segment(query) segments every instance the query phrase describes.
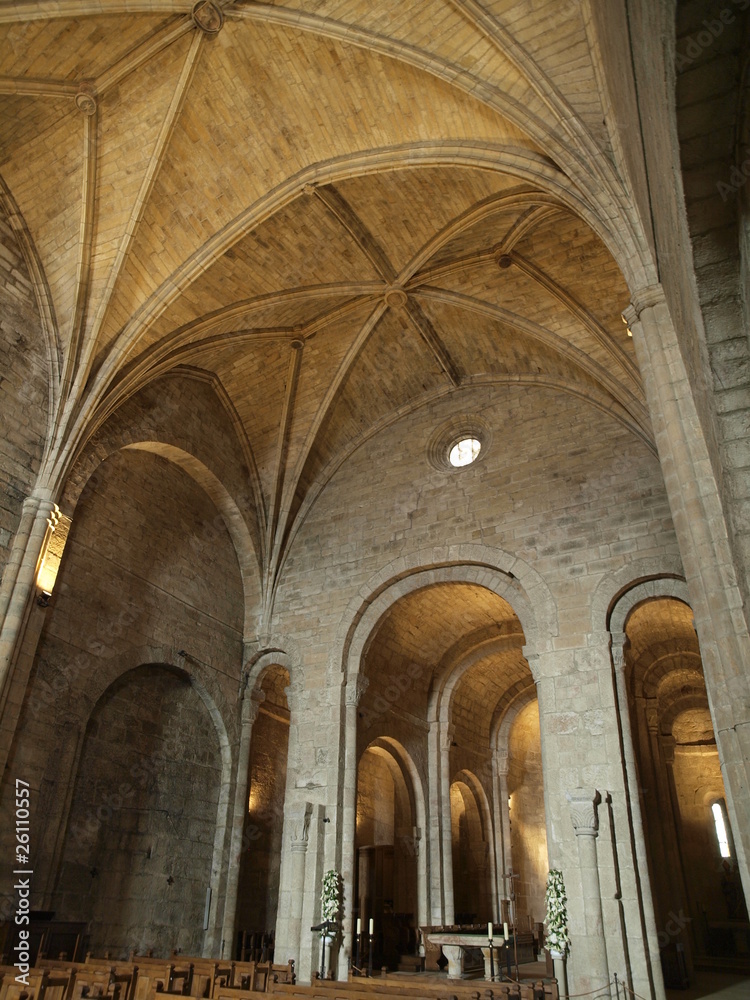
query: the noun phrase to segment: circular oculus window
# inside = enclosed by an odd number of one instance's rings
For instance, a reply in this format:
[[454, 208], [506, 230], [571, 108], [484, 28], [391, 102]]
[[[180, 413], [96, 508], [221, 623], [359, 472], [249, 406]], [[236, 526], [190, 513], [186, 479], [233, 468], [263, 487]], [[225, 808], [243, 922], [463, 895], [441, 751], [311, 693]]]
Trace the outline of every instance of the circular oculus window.
[[475, 461], [478, 457], [481, 449], [481, 443], [477, 438], [471, 437], [465, 437], [454, 444], [449, 453], [448, 459], [450, 464], [455, 468], [465, 467]]
[[491, 427], [480, 417], [472, 414], [459, 414], [440, 425], [433, 433], [428, 444], [427, 453], [428, 458], [433, 467], [442, 471], [454, 472], [485, 458], [492, 439]]

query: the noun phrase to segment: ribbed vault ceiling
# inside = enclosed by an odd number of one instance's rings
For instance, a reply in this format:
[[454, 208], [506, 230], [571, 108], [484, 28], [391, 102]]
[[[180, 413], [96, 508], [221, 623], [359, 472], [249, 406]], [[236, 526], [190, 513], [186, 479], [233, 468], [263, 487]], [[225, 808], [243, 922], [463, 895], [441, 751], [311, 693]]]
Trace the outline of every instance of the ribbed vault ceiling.
[[630, 295], [610, 250], [638, 243], [628, 228], [629, 204], [609, 135], [596, 54], [578, 4], [501, 0], [407, 0], [205, 4], [170, 0], [44, 3], [19, 0], [0, 9], [0, 196], [28, 253], [49, 346], [52, 433], [42, 475], [58, 489], [94, 430], [141, 387], [176, 367], [215, 376], [253, 457], [262, 509], [253, 515], [262, 527], [261, 579], [273, 580], [300, 520], [334, 470], [375, 429], [429, 401], [481, 383], [539, 383], [577, 394], [651, 441], [642, 388], [621, 313]]

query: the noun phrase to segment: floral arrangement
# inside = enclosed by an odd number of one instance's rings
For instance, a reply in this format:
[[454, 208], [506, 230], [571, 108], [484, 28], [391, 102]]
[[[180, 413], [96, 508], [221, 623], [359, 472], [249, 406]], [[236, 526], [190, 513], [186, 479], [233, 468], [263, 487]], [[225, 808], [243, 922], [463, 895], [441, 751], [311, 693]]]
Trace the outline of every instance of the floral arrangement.
[[570, 943], [567, 925], [566, 895], [562, 872], [558, 869], [549, 870], [545, 893], [546, 911], [545, 923], [547, 927], [546, 942], [546, 947], [551, 951], [557, 952], [563, 955], [567, 953]]
[[323, 919], [331, 922], [335, 921], [339, 911], [341, 890], [341, 875], [337, 870], [333, 869], [326, 872], [323, 879], [321, 898], [321, 906]]

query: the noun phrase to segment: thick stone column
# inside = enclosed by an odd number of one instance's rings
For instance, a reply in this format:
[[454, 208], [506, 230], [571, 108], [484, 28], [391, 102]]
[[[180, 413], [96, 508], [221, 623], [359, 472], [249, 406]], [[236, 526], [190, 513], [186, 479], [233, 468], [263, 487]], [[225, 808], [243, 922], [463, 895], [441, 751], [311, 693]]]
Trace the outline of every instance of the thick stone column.
[[598, 833], [597, 805], [601, 802], [601, 794], [593, 789], [578, 788], [566, 793], [578, 846], [586, 936], [582, 941], [579, 937], [575, 944], [577, 965], [589, 974], [578, 976], [578, 984], [584, 984], [583, 990], [597, 990], [600, 997], [609, 995], [609, 973], [603, 923], [603, 915], [596, 843]]
[[[25, 694], [27, 680], [43, 624], [43, 613], [32, 601], [36, 590], [36, 577], [43, 551], [49, 520], [55, 507], [48, 490], [34, 493], [23, 502], [22, 515], [5, 570], [0, 591], [0, 613], [2, 617], [0, 628], [0, 774], [4, 773]], [[31, 615], [34, 627], [27, 636], [27, 627]], [[16, 672], [20, 657], [23, 665], [22, 672]], [[20, 656], [23, 647], [24, 655]]]
[[746, 900], [750, 900], [750, 707], [750, 638], [730, 542], [726, 517], [709, 450], [671, 318], [660, 285], [638, 292], [625, 314], [631, 330], [648, 403], [670, 507], [680, 549], [700, 643], [706, 685], [727, 798], [727, 804]]

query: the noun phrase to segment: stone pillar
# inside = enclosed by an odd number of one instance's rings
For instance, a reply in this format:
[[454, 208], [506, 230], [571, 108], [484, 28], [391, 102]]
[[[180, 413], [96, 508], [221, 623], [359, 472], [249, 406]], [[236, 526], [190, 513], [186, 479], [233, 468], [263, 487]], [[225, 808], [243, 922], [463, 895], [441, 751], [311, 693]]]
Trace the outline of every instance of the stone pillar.
[[685, 364], [661, 286], [652, 286], [635, 295], [625, 315], [631, 329], [649, 409], [700, 642], [706, 684], [725, 788], [727, 805], [746, 899], [750, 901], [750, 710], [750, 677], [746, 668], [750, 658], [750, 639], [719, 486]]
[[[680, 833], [677, 825], [676, 802], [670, 783], [668, 770], [670, 761], [674, 756], [674, 740], [666, 745], [659, 733], [657, 709], [655, 703], [645, 707], [645, 714], [653, 776], [656, 790], [655, 801], [661, 804], [655, 822], [659, 830], [662, 856], [654, 867], [662, 869], [661, 877], [668, 906], [659, 914], [662, 921], [658, 931], [666, 937], [668, 933], [666, 928], [674, 918], [671, 914], [683, 912], [683, 907], [689, 910], [686, 874], [682, 853]], [[692, 957], [695, 944], [695, 924], [690, 920], [690, 932], [682, 932], [680, 936], [686, 948], [686, 957], [689, 969], [692, 969]]]
[[609, 995], [609, 974], [605, 938], [596, 842], [598, 834], [598, 823], [597, 806], [601, 801], [601, 794], [593, 789], [578, 788], [566, 793], [578, 846], [585, 925], [585, 941], [577, 940], [575, 944], [577, 968], [589, 970], [577, 978], [577, 991], [597, 990], [600, 997]]
[[441, 806], [442, 796], [440, 742], [440, 722], [434, 719], [430, 724], [428, 735], [428, 806], [429, 826], [428, 831], [429, 869], [429, 895], [430, 901], [429, 922], [436, 927], [444, 923], [444, 890], [442, 858], [442, 811]]
[[222, 932], [221, 958], [230, 959], [234, 956], [234, 947], [237, 901], [241, 860], [245, 845], [244, 840], [245, 825], [248, 811], [248, 795], [250, 752], [252, 729], [258, 713], [261, 701], [266, 697], [262, 691], [248, 692], [246, 686], [242, 694], [241, 729], [236, 766], [235, 792], [232, 823], [229, 862], [226, 887], [226, 899]]
[[290, 906], [288, 932], [290, 942], [296, 943], [296, 947], [290, 955], [295, 961], [295, 966], [299, 968], [299, 956], [302, 927], [302, 909], [305, 879], [306, 856], [308, 845], [310, 814], [310, 807], [306, 805], [303, 811], [298, 811], [295, 815], [291, 825], [290, 838], [291, 865]]
[[502, 922], [502, 901], [505, 897], [505, 873], [512, 869], [512, 852], [510, 822], [508, 803], [508, 781], [509, 759], [507, 749], [495, 750], [492, 760], [494, 782], [495, 850], [496, 893], [494, 918], [496, 922]]
[[[54, 508], [49, 491], [36, 491], [23, 502], [22, 514], [0, 587], [0, 613], [2, 620], [0, 627], [0, 774], [4, 772], [24, 698], [27, 678], [21, 677], [14, 685], [14, 673], [26, 633], [27, 622], [34, 606], [32, 601], [36, 588], [36, 576], [48, 526], [48, 520]], [[36, 633], [28, 637], [34, 646], [33, 650], [26, 647], [25, 665], [30, 669], [43, 621], [37, 615]]]
[[442, 862], [442, 875], [444, 899], [443, 914], [443, 923], [447, 925], [453, 924], [455, 919], [453, 871], [452, 860], [452, 823], [450, 799], [450, 749], [453, 737], [452, 728], [442, 722], [440, 732], [440, 766]]
[[343, 829], [341, 870], [343, 881], [344, 911], [341, 919], [343, 943], [339, 950], [337, 978], [347, 980], [349, 959], [353, 952], [353, 940], [355, 925], [353, 921], [356, 854], [356, 798], [358, 761], [357, 756], [357, 739], [358, 705], [369, 684], [367, 677], [359, 673], [347, 679], [344, 695], [344, 734], [345, 748], [342, 823]]
[[[613, 633], [611, 637], [611, 648], [614, 671], [615, 696], [620, 722], [622, 752], [633, 844], [634, 861], [636, 868], [636, 886], [639, 897], [642, 927], [644, 936], [642, 960], [647, 969], [652, 995], [659, 1000], [665, 1000], [663, 977], [659, 957], [659, 947], [654, 904], [649, 876], [648, 859], [641, 808], [638, 779], [624, 667], [624, 648], [626, 637], [624, 633]], [[638, 944], [634, 935], [630, 944], [631, 953]]]

